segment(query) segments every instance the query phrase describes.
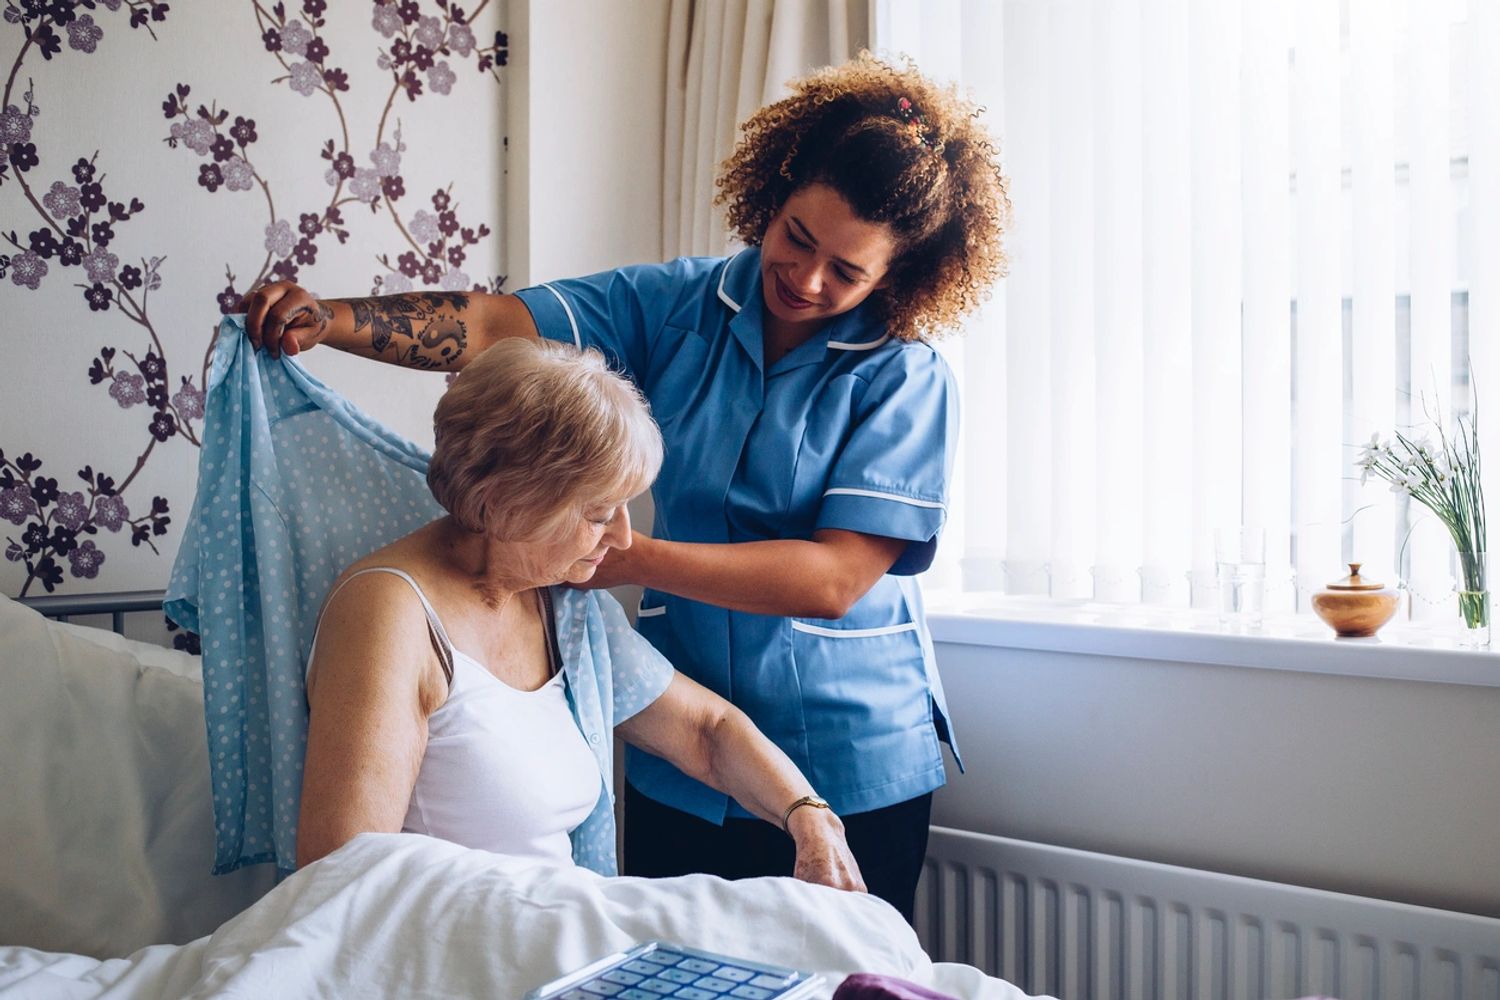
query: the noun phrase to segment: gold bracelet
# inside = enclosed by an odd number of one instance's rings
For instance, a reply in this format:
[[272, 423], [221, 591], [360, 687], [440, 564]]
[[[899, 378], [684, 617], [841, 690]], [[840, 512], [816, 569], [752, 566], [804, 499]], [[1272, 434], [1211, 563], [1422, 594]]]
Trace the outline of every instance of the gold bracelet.
[[831, 806], [827, 801], [814, 794], [803, 796], [791, 803], [784, 813], [781, 822], [783, 830], [789, 834], [788, 822], [791, 815], [796, 809], [805, 806], [810, 806], [831, 811]]

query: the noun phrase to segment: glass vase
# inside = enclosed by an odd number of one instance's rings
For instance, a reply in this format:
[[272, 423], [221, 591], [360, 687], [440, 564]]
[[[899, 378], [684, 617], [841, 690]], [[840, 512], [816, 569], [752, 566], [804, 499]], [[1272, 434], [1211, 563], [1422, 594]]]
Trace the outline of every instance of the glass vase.
[[1486, 648], [1490, 645], [1491, 631], [1491, 596], [1488, 588], [1487, 553], [1458, 551], [1455, 558], [1455, 587], [1458, 598], [1460, 618], [1460, 643], [1468, 647]]

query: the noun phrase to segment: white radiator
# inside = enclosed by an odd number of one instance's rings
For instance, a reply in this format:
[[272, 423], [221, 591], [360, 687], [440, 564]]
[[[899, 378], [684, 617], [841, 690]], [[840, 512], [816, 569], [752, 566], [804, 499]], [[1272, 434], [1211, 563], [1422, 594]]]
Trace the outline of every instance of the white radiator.
[[933, 827], [916, 909], [917, 932], [934, 960], [969, 963], [1034, 993], [1052, 994], [1066, 1000], [1274, 1000], [1320, 994], [1351, 1000], [1500, 1000], [1500, 920]]

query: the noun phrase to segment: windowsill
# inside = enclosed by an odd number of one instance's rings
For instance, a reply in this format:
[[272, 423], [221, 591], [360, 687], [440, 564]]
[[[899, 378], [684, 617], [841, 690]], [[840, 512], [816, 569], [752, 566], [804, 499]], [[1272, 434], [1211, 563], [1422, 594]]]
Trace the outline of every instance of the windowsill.
[[927, 593], [929, 629], [935, 642], [1015, 649], [1071, 653], [1415, 681], [1500, 687], [1500, 652], [1460, 648], [1453, 628], [1445, 623], [1391, 623], [1370, 639], [1340, 639], [1312, 615], [1268, 616], [1259, 630], [1235, 632], [1220, 624], [1212, 612], [984, 594], [951, 595]]

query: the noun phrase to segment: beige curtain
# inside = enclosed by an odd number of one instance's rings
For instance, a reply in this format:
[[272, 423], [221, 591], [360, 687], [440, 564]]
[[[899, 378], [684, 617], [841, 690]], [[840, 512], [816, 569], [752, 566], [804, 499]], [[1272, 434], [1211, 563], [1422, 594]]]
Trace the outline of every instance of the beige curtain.
[[714, 180], [720, 163], [733, 150], [737, 123], [763, 105], [786, 95], [785, 83], [815, 68], [845, 61], [869, 44], [870, 0], [673, 0], [670, 21], [663, 186], [663, 257], [720, 254], [730, 247], [721, 211], [714, 206]]

